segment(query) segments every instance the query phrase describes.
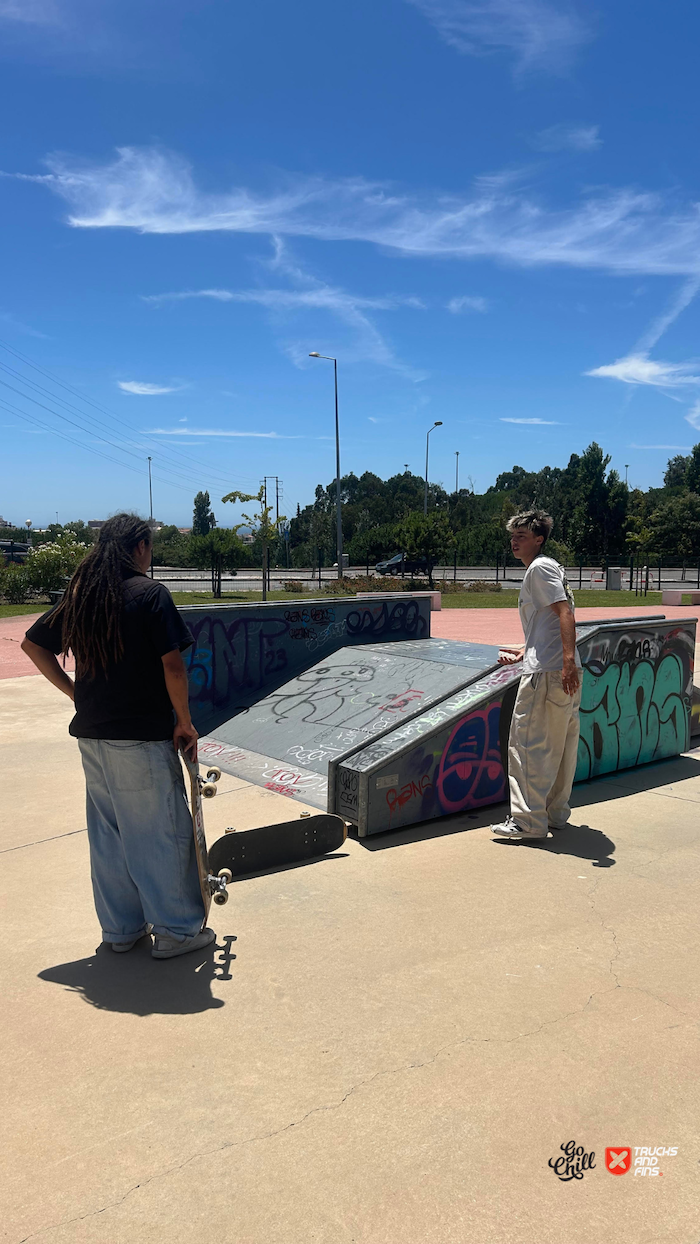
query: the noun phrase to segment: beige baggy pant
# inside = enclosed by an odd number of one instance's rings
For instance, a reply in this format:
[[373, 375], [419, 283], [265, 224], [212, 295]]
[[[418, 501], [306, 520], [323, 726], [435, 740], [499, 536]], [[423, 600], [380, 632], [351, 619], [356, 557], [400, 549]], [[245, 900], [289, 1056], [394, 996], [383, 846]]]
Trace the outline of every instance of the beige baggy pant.
[[579, 713], [581, 686], [573, 697], [563, 690], [560, 670], [523, 675], [515, 702], [510, 730], [508, 751], [511, 815], [523, 831], [546, 837], [548, 826], [563, 827], [570, 818], [569, 800], [576, 768], [579, 733]]

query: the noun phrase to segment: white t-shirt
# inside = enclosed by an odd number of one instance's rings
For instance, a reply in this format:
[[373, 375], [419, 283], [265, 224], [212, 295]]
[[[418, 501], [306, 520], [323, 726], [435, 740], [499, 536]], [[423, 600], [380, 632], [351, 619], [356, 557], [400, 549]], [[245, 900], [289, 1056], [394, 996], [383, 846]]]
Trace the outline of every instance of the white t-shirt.
[[[574, 599], [563, 568], [552, 558], [540, 554], [526, 570], [519, 595], [519, 613], [525, 639], [525, 650], [523, 662], [524, 673], [563, 670], [563, 655], [559, 615], [549, 607], [558, 602], [568, 600], [573, 613]], [[576, 664], [580, 666], [580, 657], [575, 649]]]

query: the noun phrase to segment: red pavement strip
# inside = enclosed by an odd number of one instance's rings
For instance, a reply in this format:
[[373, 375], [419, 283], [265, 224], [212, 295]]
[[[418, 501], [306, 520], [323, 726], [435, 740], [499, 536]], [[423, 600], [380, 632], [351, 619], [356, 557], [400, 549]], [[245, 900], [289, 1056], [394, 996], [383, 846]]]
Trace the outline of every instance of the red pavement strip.
[[[36, 613], [0, 619], [0, 680], [30, 675], [38, 675], [39, 671], [22, 651], [20, 646], [26, 632], [40, 614]], [[70, 671], [75, 670], [72, 658], [66, 660], [66, 669]]]
[[[490, 644], [519, 644], [523, 638], [517, 609], [444, 609], [431, 615], [431, 634], [436, 637]], [[22, 651], [20, 645], [25, 633], [39, 614], [0, 619], [0, 679], [5, 679], [38, 674], [36, 668]], [[589, 621], [620, 616], [642, 617], [662, 613], [669, 618], [699, 617], [693, 608], [680, 606], [631, 606], [626, 608], [580, 608], [576, 614], [578, 621]], [[71, 660], [67, 660], [66, 668], [72, 671], [74, 667]]]
[[[474, 608], [470, 609], [445, 609], [431, 614], [431, 635], [434, 637], [497, 645], [519, 644], [524, 641], [517, 608], [498, 609]], [[669, 619], [695, 617], [699, 616], [692, 606], [637, 606], [612, 608], [608, 607], [583, 607], [576, 610], [577, 621], [592, 621], [622, 617], [642, 617], [663, 614]]]

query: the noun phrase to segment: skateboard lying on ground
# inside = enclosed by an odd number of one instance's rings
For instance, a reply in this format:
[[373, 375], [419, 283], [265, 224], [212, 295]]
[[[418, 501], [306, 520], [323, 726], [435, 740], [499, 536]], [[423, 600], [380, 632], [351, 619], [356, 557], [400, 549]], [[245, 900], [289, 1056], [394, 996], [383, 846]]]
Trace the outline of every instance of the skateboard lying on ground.
[[312, 859], [336, 850], [343, 844], [347, 835], [346, 823], [339, 816], [328, 814], [311, 815], [303, 813], [295, 820], [241, 832], [230, 830], [213, 844], [209, 853], [210, 866], [214, 871], [229, 870], [235, 876], [284, 866]]
[[227, 883], [233, 879], [229, 868], [223, 867], [215, 876], [211, 872], [205, 837], [202, 804], [202, 797], [211, 798], [216, 794], [216, 784], [221, 776], [221, 770], [213, 765], [207, 772], [206, 782], [200, 775], [198, 762], [191, 760], [184, 750], [180, 748], [180, 754], [187, 769], [190, 781], [190, 805], [201, 892], [205, 910], [204, 925], [209, 913], [212, 897], [215, 903], [221, 905], [228, 901]]

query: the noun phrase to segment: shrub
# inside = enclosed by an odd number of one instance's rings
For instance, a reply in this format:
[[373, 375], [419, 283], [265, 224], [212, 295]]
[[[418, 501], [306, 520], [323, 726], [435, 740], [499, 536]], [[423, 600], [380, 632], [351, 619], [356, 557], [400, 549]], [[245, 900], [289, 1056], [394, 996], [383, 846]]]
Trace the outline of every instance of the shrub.
[[477, 580], [470, 583], [464, 590], [468, 592], [484, 593], [485, 592], [498, 592], [502, 591], [502, 584], [499, 582], [492, 582], [484, 580]]
[[27, 570], [24, 566], [13, 564], [6, 567], [0, 568], [0, 592], [8, 604], [23, 604], [27, 602], [31, 594], [31, 587]]
[[299, 580], [290, 579], [283, 582], [283, 589], [285, 592], [296, 593], [300, 593], [304, 591], [304, 583]]
[[87, 552], [87, 546], [74, 540], [71, 535], [62, 535], [56, 541], [44, 544], [32, 549], [29, 554], [26, 565], [26, 569], [29, 583], [36, 592], [42, 595], [47, 595], [51, 592], [65, 587], [65, 582], [73, 573]]

